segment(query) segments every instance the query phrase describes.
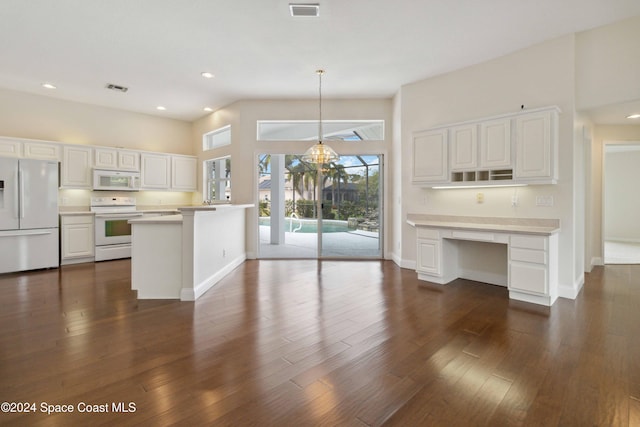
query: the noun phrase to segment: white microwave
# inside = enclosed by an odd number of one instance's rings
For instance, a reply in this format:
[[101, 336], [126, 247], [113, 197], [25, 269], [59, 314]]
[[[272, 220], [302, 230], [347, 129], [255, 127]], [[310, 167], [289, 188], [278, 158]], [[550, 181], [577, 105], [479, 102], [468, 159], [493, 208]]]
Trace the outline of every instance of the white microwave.
[[94, 169], [93, 176], [93, 190], [100, 190], [123, 191], [138, 191], [140, 184], [140, 172]]

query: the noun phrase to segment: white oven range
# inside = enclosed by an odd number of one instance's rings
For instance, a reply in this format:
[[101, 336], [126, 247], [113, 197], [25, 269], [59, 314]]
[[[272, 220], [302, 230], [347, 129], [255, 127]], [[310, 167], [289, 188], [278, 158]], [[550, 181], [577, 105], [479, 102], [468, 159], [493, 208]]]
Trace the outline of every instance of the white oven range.
[[100, 261], [131, 257], [131, 226], [127, 220], [142, 216], [142, 212], [136, 211], [136, 200], [132, 197], [91, 197], [91, 211], [95, 213], [95, 260]]

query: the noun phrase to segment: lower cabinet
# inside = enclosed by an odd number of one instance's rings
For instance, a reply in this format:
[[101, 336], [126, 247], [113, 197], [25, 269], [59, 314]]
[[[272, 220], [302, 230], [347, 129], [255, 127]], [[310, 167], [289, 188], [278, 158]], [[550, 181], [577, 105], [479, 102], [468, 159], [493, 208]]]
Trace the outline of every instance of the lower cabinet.
[[419, 227], [417, 237], [417, 258], [416, 271], [419, 273], [433, 274], [433, 275], [441, 276], [441, 256], [442, 252], [440, 236], [438, 231]]
[[557, 297], [557, 235], [543, 236], [519, 235], [511, 235], [509, 245], [509, 288], [510, 294], [515, 294], [517, 299], [528, 301], [540, 297], [552, 304]]
[[61, 215], [61, 264], [69, 264], [94, 261], [95, 250], [94, 235], [94, 218], [92, 214], [85, 215]]

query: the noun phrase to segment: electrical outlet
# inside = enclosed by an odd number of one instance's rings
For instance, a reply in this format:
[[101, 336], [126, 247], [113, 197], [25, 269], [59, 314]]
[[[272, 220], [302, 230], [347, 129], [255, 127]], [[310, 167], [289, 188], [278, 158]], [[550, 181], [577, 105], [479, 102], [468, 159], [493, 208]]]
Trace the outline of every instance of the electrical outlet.
[[480, 192], [476, 194], [476, 202], [479, 203], [483, 203], [484, 201], [484, 193], [483, 193]]
[[554, 206], [554, 197], [550, 195], [546, 195], [548, 196], [536, 196], [536, 206], [541, 206], [550, 207]]
[[517, 195], [515, 194], [513, 194], [511, 200], [511, 206], [513, 207], [517, 207], [519, 204], [519, 200]]

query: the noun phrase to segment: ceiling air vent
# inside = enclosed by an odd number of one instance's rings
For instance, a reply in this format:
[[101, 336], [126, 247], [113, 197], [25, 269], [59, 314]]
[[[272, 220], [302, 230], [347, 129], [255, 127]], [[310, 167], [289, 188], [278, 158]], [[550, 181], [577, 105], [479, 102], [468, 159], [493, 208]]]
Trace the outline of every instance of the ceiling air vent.
[[120, 85], [111, 84], [107, 84], [105, 87], [110, 90], [112, 90], [122, 92], [124, 93], [128, 91], [128, 88]]
[[319, 4], [300, 4], [290, 3], [289, 6], [291, 16], [296, 17], [319, 17]]

